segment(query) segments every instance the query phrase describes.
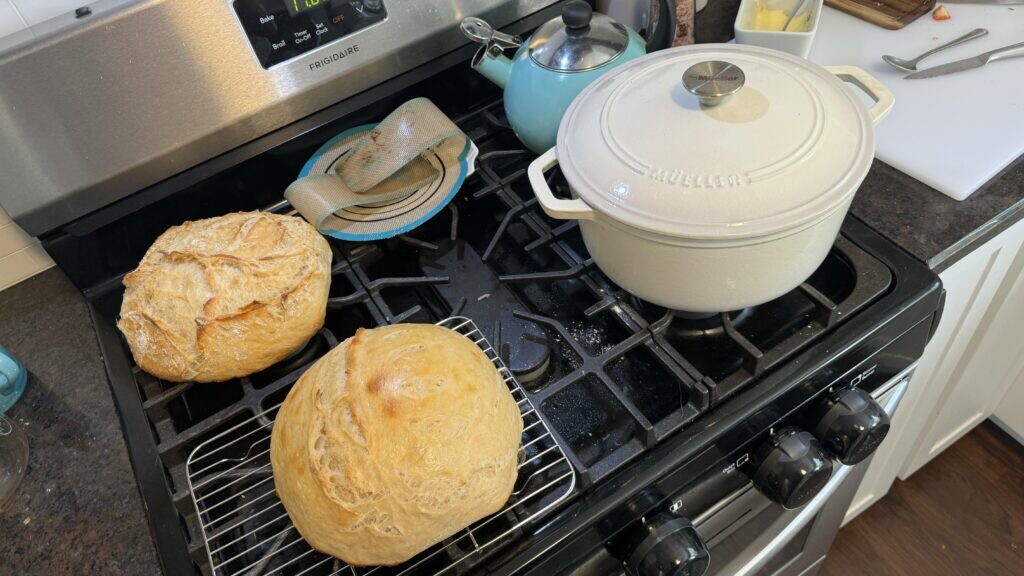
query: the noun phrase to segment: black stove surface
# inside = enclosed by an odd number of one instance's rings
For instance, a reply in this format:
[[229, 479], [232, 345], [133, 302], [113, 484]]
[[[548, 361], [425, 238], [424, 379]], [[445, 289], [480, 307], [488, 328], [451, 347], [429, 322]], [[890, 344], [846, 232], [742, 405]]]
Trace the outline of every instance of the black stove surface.
[[[341, 128], [360, 123], [361, 119], [343, 119], [126, 217], [80, 235], [66, 233], [47, 239], [47, 249], [89, 296], [136, 471], [167, 571], [172, 572], [184, 564], [173, 552], [185, 548], [196, 569], [207, 562], [183, 470], [189, 454], [199, 443], [279, 403], [306, 367], [359, 328], [404, 322], [435, 322], [455, 314], [472, 318], [519, 380], [566, 450], [579, 478], [577, 491], [585, 494], [704, 415], [837, 330], [895, 289], [900, 273], [849, 236], [849, 223], [819, 270], [797, 289], [767, 304], [698, 319], [642, 302], [611, 283], [591, 261], [575, 223], [550, 220], [537, 205], [525, 176], [533, 155], [523, 150], [503, 119], [500, 101], [457, 115], [459, 107], [436, 99], [481, 149], [477, 168], [449, 208], [407, 235], [363, 245], [330, 240], [334, 255], [333, 276], [325, 326], [302, 351], [280, 364], [253, 375], [220, 384], [169, 383], [158, 380], [137, 368], [114, 326], [122, 295], [119, 276], [135, 265], [148, 243], [168, 225], [233, 210], [269, 207], [311, 151]], [[557, 171], [549, 176], [556, 192], [565, 185]]]

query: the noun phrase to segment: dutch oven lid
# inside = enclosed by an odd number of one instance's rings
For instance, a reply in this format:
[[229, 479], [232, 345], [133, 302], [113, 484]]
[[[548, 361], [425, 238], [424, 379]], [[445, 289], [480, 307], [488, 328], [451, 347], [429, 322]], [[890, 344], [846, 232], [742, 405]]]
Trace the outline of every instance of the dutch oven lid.
[[713, 45], [675, 48], [651, 54], [617, 68], [595, 81], [574, 100], [560, 124], [556, 155], [571, 188], [591, 207], [633, 227], [674, 236], [693, 238], [737, 238], [772, 234], [807, 225], [826, 216], [849, 200], [870, 167], [874, 151], [874, 131], [868, 111], [833, 73], [808, 61], [779, 52], [748, 46]]

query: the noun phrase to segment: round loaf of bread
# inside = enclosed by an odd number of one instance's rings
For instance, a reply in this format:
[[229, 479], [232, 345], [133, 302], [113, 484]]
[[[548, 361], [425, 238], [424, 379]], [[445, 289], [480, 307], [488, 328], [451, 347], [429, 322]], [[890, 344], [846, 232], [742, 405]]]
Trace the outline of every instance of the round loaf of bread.
[[396, 565], [476, 521], [501, 509], [511, 494], [517, 475], [517, 460], [523, 426], [520, 411], [503, 379], [485, 354], [469, 338], [435, 325], [402, 324], [360, 331], [316, 362], [291, 389], [274, 422], [271, 444], [271, 460], [277, 492], [299, 533], [316, 549], [355, 565]]
[[331, 252], [326, 240], [310, 224], [299, 218], [259, 212], [233, 214], [181, 224], [166, 231], [152, 244], [137, 268], [124, 277], [125, 291], [118, 324], [127, 341], [137, 364], [145, 371], [164, 380], [208, 382], [222, 381], [256, 372], [282, 360], [303, 346], [323, 325], [330, 282]]

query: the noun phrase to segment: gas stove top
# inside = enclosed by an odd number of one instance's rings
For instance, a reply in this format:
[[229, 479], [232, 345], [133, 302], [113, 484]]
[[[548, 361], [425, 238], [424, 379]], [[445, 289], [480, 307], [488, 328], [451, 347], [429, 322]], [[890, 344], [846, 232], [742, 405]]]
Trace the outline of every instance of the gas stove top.
[[[230, 169], [213, 172], [166, 198], [125, 215], [123, 208], [68, 227], [44, 240], [48, 250], [88, 297], [136, 472], [166, 573], [211, 572], [186, 470], [189, 454], [204, 442], [244, 424], [280, 403], [305, 368], [358, 329], [402, 322], [437, 322], [455, 315], [471, 319], [514, 376], [564, 452], [577, 477], [571, 496], [532, 529], [520, 531], [503, 546], [460, 562], [459, 572], [483, 568], [508, 573], [599, 524], [599, 515], [628, 500], [641, 480], [648, 483], [687, 466], [693, 478], [713, 463], [696, 457], [713, 445], [724, 454], [756, 433], [736, 424], [798, 384], [801, 371], [842, 369], [836, 355], [856, 349], [858, 359], [881, 348], [866, 346], [868, 336], [888, 324], [895, 336], [934, 312], [938, 295], [934, 275], [851, 217], [822, 266], [800, 287], [770, 303], [702, 318], [642, 302], [611, 283], [590, 260], [575, 222], [552, 221], [536, 204], [525, 175], [533, 155], [524, 151], [507, 125], [493, 91], [454, 71], [322, 126]], [[409, 234], [362, 245], [330, 240], [335, 259], [325, 327], [304, 348], [282, 363], [248, 377], [218, 384], [169, 383], [156, 379], [137, 368], [115, 327], [122, 294], [120, 279], [166, 226], [235, 210], [260, 208], [289, 213], [279, 195], [312, 150], [341, 129], [380, 117], [404, 96], [430, 95], [480, 147], [477, 171], [447, 209]], [[272, 563], [253, 573], [295, 573]], [[557, 170], [549, 176], [553, 187], [565, 187]]]

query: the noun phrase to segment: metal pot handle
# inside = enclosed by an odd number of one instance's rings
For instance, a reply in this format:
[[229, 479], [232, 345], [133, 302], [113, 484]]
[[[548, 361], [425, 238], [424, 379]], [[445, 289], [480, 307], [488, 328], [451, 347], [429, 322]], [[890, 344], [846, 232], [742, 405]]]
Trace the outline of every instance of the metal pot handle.
[[827, 70], [846, 82], [853, 84], [870, 96], [877, 103], [868, 110], [873, 124], [877, 124], [881, 120], [890, 112], [895, 102], [893, 94], [878, 80], [860, 68], [852, 66], [825, 66]]
[[580, 199], [560, 199], [555, 197], [549, 187], [543, 173], [558, 164], [555, 147], [553, 147], [532, 162], [528, 168], [528, 178], [535, 195], [544, 211], [552, 218], [566, 220], [591, 220], [594, 216], [593, 210], [584, 202]]

